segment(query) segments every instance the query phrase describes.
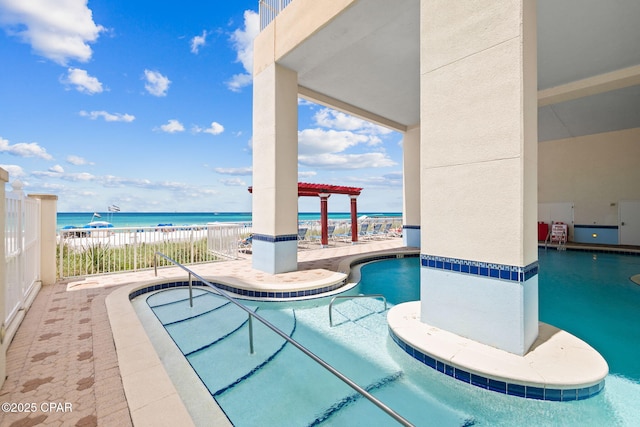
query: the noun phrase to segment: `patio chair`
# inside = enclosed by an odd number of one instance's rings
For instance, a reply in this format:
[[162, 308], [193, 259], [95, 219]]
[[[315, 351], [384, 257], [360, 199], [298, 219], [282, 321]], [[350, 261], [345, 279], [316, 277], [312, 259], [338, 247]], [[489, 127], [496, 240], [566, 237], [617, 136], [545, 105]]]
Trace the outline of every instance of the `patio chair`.
[[375, 223], [372, 230], [366, 233], [365, 232], [364, 238], [367, 239], [373, 239], [377, 237], [379, 235], [381, 227], [382, 227], [382, 223]]
[[360, 237], [364, 237], [367, 235], [369, 226], [370, 224], [367, 222], [361, 224], [360, 229], [359, 235]]
[[[328, 239], [329, 240], [334, 240], [334, 236], [333, 235], [335, 231], [336, 227], [335, 225], [328, 225], [327, 229]], [[321, 241], [321, 236], [322, 238], [321, 232], [320, 234], [311, 236], [311, 239], [319, 241]]]
[[392, 224], [393, 223], [389, 222], [385, 224], [383, 228], [382, 227], [377, 235], [380, 239], [391, 237], [390, 232]]
[[309, 228], [304, 227], [298, 229], [298, 245], [302, 244], [300, 243], [306, 241], [306, 236], [308, 229]]
[[249, 236], [245, 238], [240, 240], [238, 243], [238, 251], [246, 254], [247, 253], [251, 253], [252, 251], [252, 241], [253, 235], [249, 235]]

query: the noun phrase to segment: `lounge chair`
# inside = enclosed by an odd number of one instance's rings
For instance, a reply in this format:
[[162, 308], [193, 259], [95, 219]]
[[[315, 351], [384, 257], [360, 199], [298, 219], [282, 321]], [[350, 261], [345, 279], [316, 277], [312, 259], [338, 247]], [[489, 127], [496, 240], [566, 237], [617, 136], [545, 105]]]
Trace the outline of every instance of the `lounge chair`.
[[372, 230], [366, 233], [365, 232], [364, 238], [369, 239], [373, 239], [377, 237], [379, 235], [381, 227], [382, 227], [382, 223], [375, 223]]
[[301, 242], [306, 241], [306, 236], [308, 229], [309, 228], [299, 228], [298, 231], [298, 243], [300, 246]]
[[345, 233], [340, 233], [334, 234], [334, 238], [335, 240], [339, 240], [345, 242], [351, 242], [352, 238], [351, 229], [351, 227], [347, 225]]
[[380, 229], [377, 235], [377, 237], [381, 239], [390, 237], [390, 231], [392, 224], [393, 223], [389, 222], [385, 224], [383, 228]]
[[361, 224], [360, 229], [359, 235], [360, 237], [364, 237], [367, 235], [369, 226], [369, 223], [366, 222]]
[[[336, 227], [335, 225], [328, 225], [327, 229], [328, 239], [329, 240], [334, 240], [334, 234]], [[321, 234], [311, 236], [311, 239], [319, 241], [321, 241], [322, 234], [320, 233]]]
[[247, 253], [251, 253], [252, 251], [252, 241], [253, 235], [252, 235], [240, 240], [238, 243], [238, 251], [240, 252]]

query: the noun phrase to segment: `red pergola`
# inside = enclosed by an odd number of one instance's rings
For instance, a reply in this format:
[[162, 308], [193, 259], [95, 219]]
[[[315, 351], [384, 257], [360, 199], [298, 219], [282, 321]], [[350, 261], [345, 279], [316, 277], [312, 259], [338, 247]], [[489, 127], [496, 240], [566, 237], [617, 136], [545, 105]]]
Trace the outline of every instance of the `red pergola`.
[[[342, 194], [350, 196], [351, 202], [351, 230], [352, 242], [357, 242], [358, 238], [357, 217], [357, 204], [356, 200], [363, 188], [324, 184], [302, 183], [298, 183], [298, 197], [320, 197], [321, 205], [321, 242], [322, 246], [328, 246], [328, 205], [327, 200], [331, 194]], [[248, 191], [252, 194], [252, 187], [248, 187]]]

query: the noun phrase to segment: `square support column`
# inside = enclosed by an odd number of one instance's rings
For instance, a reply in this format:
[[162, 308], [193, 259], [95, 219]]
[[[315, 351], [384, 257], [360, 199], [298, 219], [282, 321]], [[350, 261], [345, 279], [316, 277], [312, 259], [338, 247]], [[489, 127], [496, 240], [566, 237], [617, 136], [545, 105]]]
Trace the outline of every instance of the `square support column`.
[[254, 76], [253, 125], [253, 199], [252, 218], [254, 231], [252, 265], [256, 269], [273, 274], [297, 270], [298, 191], [297, 182], [297, 165], [298, 145], [297, 128], [298, 124], [297, 111], [297, 73], [273, 62]]
[[403, 245], [410, 247], [420, 247], [420, 171], [420, 125], [408, 129], [404, 134], [403, 141]]
[[56, 266], [56, 253], [57, 241], [56, 237], [57, 217], [57, 204], [58, 196], [47, 194], [29, 194], [27, 197], [40, 200], [40, 273], [40, 279], [43, 285], [51, 285], [55, 284], [57, 277]]
[[421, 321], [514, 354], [524, 355], [538, 335], [537, 253], [536, 219], [537, 211], [537, 88], [536, 5], [534, 0], [500, 0], [489, 4], [482, 2], [451, 2], [443, 0], [421, 0], [421, 254]]

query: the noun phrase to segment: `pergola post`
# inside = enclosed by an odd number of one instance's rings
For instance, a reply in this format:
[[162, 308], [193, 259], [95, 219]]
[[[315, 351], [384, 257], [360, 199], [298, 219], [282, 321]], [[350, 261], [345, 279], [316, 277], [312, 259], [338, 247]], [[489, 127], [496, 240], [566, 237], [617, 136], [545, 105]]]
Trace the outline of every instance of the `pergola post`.
[[350, 195], [351, 218], [351, 226], [352, 244], [357, 243], [358, 239], [358, 234], [357, 211], [357, 195]]
[[330, 194], [323, 193], [319, 194], [321, 204], [320, 208], [321, 218], [321, 247], [328, 247], [328, 199], [330, 196]]

